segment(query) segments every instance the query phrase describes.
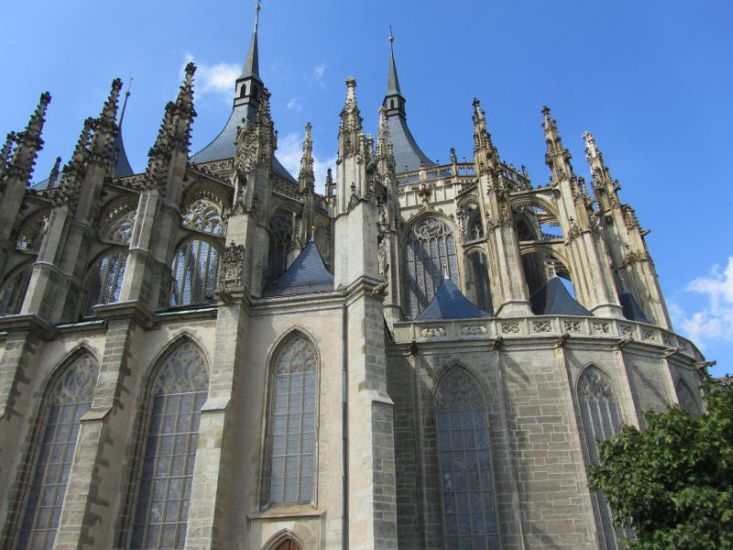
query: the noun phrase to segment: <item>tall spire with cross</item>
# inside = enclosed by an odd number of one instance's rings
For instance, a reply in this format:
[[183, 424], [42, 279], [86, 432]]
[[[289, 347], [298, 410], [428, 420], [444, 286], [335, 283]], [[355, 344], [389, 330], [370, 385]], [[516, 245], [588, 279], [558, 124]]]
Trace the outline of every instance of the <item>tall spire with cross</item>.
[[436, 165], [423, 152], [415, 141], [406, 122], [406, 113], [405, 106], [406, 100], [402, 94], [397, 71], [394, 52], [394, 43], [395, 39], [391, 25], [388, 39], [390, 46], [390, 55], [387, 84], [387, 90], [383, 102], [394, 150], [395, 165], [397, 172], [402, 172], [416, 170], [421, 167], [430, 167]]

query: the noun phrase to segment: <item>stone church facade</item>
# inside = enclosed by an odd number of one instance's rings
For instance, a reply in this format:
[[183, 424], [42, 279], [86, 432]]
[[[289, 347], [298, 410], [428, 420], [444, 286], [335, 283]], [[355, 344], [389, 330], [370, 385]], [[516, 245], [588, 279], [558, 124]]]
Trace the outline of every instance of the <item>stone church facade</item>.
[[588, 490], [586, 466], [596, 458], [596, 443], [626, 424], [642, 425], [642, 411], [678, 405], [699, 412], [701, 352], [673, 331], [641, 226], [631, 207], [621, 202], [618, 188], [592, 135], [584, 134], [594, 200], [573, 168], [549, 109], [542, 110], [549, 183], [533, 186], [526, 172], [501, 160], [478, 100], [473, 103], [473, 162], [460, 162], [452, 150], [449, 164], [437, 165], [423, 153], [409, 129], [393, 52], [376, 139], [364, 132], [353, 78], [346, 79], [346, 97], [339, 119], [337, 168], [325, 181], [325, 196], [316, 193], [310, 127], [306, 128], [300, 172], [295, 178], [279, 163], [267, 89], [260, 77], [256, 25], [227, 124], [211, 144], [193, 155], [188, 146], [194, 117], [194, 65], [189, 65], [176, 98], [167, 105], [144, 173], [132, 173], [119, 128], [121, 82], [116, 79], [98, 117], [86, 119], [72, 158], [40, 184], [30, 184], [50, 95], [44, 93], [25, 130], [10, 134], [0, 156], [0, 502], [3, 548], [371, 549], [616, 548], [623, 533], [613, 530], [605, 498]]

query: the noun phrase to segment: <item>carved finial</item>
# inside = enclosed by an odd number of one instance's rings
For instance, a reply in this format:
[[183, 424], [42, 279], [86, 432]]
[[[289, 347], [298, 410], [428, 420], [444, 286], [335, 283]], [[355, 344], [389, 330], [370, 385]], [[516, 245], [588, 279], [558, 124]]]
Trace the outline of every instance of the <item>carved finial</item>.
[[313, 153], [312, 126], [310, 122], [308, 122], [305, 127], [305, 134], [303, 142], [299, 176], [298, 177], [301, 191], [313, 189], [315, 177], [314, 176], [314, 164]]
[[[51, 99], [50, 93], [45, 92], [40, 95], [38, 104], [25, 129], [14, 136], [16, 147], [11, 160], [9, 156], [12, 145], [8, 151], [7, 167], [4, 171], [7, 177], [16, 177], [25, 184], [29, 184], [37, 156], [44, 144], [41, 135], [45, 121], [45, 115]], [[7, 142], [3, 150], [3, 156], [9, 144]]]
[[451, 147], [449, 152], [450, 160], [451, 164], [457, 164], [458, 162], [456, 151], [454, 147]]
[[330, 200], [334, 197], [334, 191], [336, 186], [333, 179], [332, 168], [327, 168], [325, 188], [326, 194], [326, 198]]
[[17, 137], [16, 133], [11, 131], [7, 136], [6, 140], [0, 152], [0, 177], [4, 174], [5, 170], [8, 165], [11, 158], [11, 155], [15, 146]]
[[356, 98], [356, 79], [353, 77], [349, 77], [345, 80], [347, 89], [345, 103], [340, 115], [339, 134], [340, 141], [339, 152], [341, 158], [357, 153], [359, 148], [358, 146], [362, 138], [360, 136], [363, 130], [362, 125], [362, 119]]
[[546, 141], [546, 149], [545, 162], [552, 170], [552, 176], [554, 183], [569, 177], [572, 181], [573, 169], [570, 163], [572, 156], [569, 150], [565, 149], [559, 134], [556, 120], [551, 117], [551, 112], [549, 107], [545, 106], [542, 108], [543, 118], [543, 125]]
[[586, 156], [590, 162], [591, 161], [597, 158], [602, 160], [602, 156], [597, 146], [594, 136], [590, 132], [586, 131], [583, 134], [583, 138], [585, 142], [585, 150]]

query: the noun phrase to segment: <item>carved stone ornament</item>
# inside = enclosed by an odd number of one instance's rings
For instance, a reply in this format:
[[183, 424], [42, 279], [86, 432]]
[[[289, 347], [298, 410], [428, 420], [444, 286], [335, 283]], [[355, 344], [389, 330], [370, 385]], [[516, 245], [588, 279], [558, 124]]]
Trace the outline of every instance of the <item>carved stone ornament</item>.
[[245, 246], [233, 243], [226, 247], [223, 254], [219, 273], [218, 290], [219, 292], [243, 288], [243, 277], [245, 253]]
[[378, 268], [378, 272], [386, 278], [388, 274], [390, 265], [389, 267], [386, 245], [386, 240], [383, 235], [379, 241], [377, 255]]

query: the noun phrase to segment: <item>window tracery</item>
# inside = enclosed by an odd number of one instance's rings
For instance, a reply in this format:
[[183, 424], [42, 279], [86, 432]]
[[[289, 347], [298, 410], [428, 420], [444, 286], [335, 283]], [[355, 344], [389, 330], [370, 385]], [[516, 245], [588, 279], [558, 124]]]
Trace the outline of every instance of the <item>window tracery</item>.
[[[621, 411], [608, 379], [605, 374], [595, 367], [589, 367], [583, 373], [578, 383], [577, 391], [586, 448], [590, 463], [597, 463], [598, 457], [598, 441], [603, 441], [620, 431], [622, 422]], [[592, 495], [600, 524], [600, 533], [608, 548], [613, 550], [622, 546], [620, 540], [631, 533], [620, 529], [615, 529], [612, 524], [612, 514], [607, 499], [603, 493], [599, 492]]]
[[462, 368], [455, 367], [439, 383], [436, 393], [436, 412], [439, 458], [443, 499], [443, 516], [445, 548], [487, 549], [499, 547], [498, 523], [493, 478], [486, 407], [475, 383]]
[[52, 385], [47, 393], [40, 418], [42, 426], [37, 432], [42, 435], [38, 445], [38, 457], [34, 467], [27, 499], [22, 515], [17, 549], [51, 548], [55, 539], [74, 455], [81, 418], [90, 407], [98, 374], [98, 365], [91, 356], [85, 354], [78, 357], [63, 370], [61, 375]]
[[291, 337], [278, 353], [273, 366], [269, 428], [269, 462], [266, 492], [266, 504], [283, 503], [309, 503], [314, 497], [316, 426], [316, 392], [318, 360], [313, 345], [302, 335], [297, 334]]
[[184, 242], [177, 250], [173, 265], [173, 274], [175, 278], [171, 296], [171, 305], [176, 306], [212, 302], [216, 286], [219, 263], [219, 252], [216, 246], [203, 239], [191, 239]]
[[90, 281], [88, 286], [89, 290], [89, 300], [87, 310], [87, 314], [94, 314], [93, 306], [117, 302], [119, 298], [123, 280], [127, 256], [126, 250], [117, 250], [104, 256], [96, 262], [89, 275]]
[[150, 398], [147, 405], [147, 426], [139, 486], [137, 494], [130, 545], [131, 549], [154, 548], [184, 548], [194, 466], [195, 461], [201, 409], [206, 399], [208, 388], [208, 376], [201, 353], [193, 342], [184, 342], [176, 347], [174, 351], [166, 358], [152, 384]]
[[413, 319], [430, 303], [441, 284], [446, 272], [450, 279], [459, 286], [459, 279], [455, 244], [452, 231], [444, 221], [432, 216], [421, 219], [410, 229], [406, 239], [406, 270], [408, 290], [408, 310]]
[[129, 244], [131, 240], [134, 225], [137, 212], [136, 209], [130, 209], [113, 219], [107, 226], [102, 236], [104, 240], [121, 244]]
[[190, 203], [183, 214], [183, 225], [191, 229], [217, 236], [222, 236], [224, 232], [224, 221], [222, 216], [220, 207], [213, 201], [204, 198], [200, 198]]

